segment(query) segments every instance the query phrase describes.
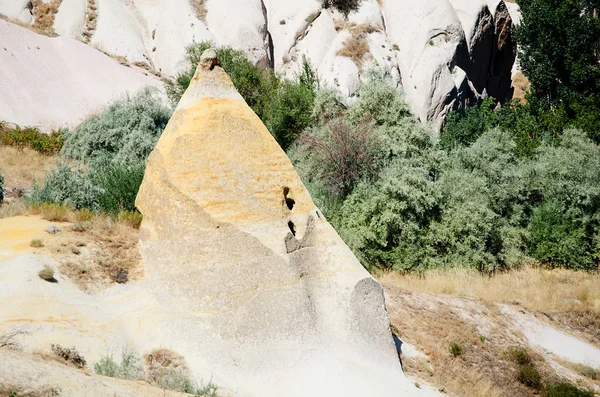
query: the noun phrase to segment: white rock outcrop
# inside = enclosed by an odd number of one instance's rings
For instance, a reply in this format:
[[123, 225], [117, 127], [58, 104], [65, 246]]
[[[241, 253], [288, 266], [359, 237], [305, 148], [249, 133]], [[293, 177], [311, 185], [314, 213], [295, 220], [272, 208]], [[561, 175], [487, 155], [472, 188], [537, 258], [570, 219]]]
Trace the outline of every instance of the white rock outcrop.
[[[337, 11], [323, 9], [320, 0], [109, 0], [63, 0], [55, 17], [54, 29], [58, 34], [81, 38], [108, 53], [125, 58], [167, 76], [174, 76], [186, 67], [185, 46], [193, 42], [209, 41], [243, 50], [252, 61], [263, 67], [271, 67], [287, 77], [293, 77], [299, 72], [304, 56], [310, 61], [325, 85], [338, 88], [347, 99], [354, 96], [366, 71], [375, 67], [391, 78], [393, 83], [403, 87], [412, 110], [423, 121], [432, 121], [440, 126], [448, 110], [490, 94], [501, 101], [511, 98], [510, 77], [515, 55], [515, 44], [511, 34], [513, 24], [510, 16], [518, 14], [513, 4], [507, 6], [504, 0], [363, 0], [359, 9], [346, 18]], [[0, 12], [25, 23], [33, 23], [33, 16], [24, 0], [4, 0], [0, 6]]]
[[160, 92], [163, 88], [161, 81], [157, 78], [124, 66], [97, 50], [76, 40], [66, 37], [49, 38], [0, 19], [0, 93], [0, 119], [24, 126], [37, 126], [44, 130], [51, 130], [75, 125], [90, 115], [101, 110], [113, 101], [128, 93], [133, 93], [146, 86], [156, 87]]

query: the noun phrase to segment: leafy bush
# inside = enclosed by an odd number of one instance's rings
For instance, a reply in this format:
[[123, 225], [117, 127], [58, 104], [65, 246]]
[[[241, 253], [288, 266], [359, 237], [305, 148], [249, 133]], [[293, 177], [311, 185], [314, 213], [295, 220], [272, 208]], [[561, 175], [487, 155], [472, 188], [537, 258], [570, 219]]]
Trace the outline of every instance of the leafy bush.
[[524, 259], [523, 251], [525, 246], [522, 225], [526, 222], [524, 210], [527, 204], [522, 169], [515, 153], [515, 144], [508, 134], [498, 130], [494, 130], [484, 134], [473, 146], [452, 151], [440, 166], [440, 174], [436, 184], [440, 198], [441, 218], [431, 226], [431, 243], [435, 248], [441, 264], [464, 267], [475, 267], [481, 271], [493, 271], [499, 268], [509, 268], [519, 265]]
[[541, 382], [541, 376], [539, 372], [536, 367], [532, 364], [528, 364], [524, 365], [520, 365], [518, 371], [517, 377], [518, 381], [524, 385], [533, 389], [540, 389], [542, 385]]
[[72, 207], [76, 209], [87, 208], [97, 212], [101, 210], [98, 202], [97, 197], [102, 192], [100, 188], [94, 185], [88, 177], [88, 175], [83, 169], [72, 167], [68, 162], [61, 162], [56, 169], [52, 171], [45, 177], [43, 185], [34, 184], [31, 192], [28, 197], [32, 203], [52, 203], [60, 205]]
[[140, 162], [130, 165], [119, 165], [105, 158], [95, 161], [92, 165], [88, 174], [88, 177], [92, 184], [98, 188], [96, 199], [99, 208], [103, 211], [116, 215], [123, 211], [135, 211], [135, 200], [144, 176], [145, 166], [145, 162]]
[[132, 96], [128, 96], [114, 102], [101, 114], [91, 116], [73, 130], [64, 132], [65, 139], [61, 154], [65, 157], [83, 161], [89, 161], [102, 157], [109, 157], [119, 164], [130, 165], [145, 161], [159, 139], [171, 116], [171, 111], [158, 98], [153, 90], [146, 88]]
[[332, 7], [344, 14], [346, 16], [351, 12], [357, 10], [361, 4], [362, 0], [323, 0], [322, 4], [324, 8], [328, 8]]
[[514, 361], [519, 365], [527, 365], [532, 364], [532, 360], [527, 350], [521, 346], [512, 346], [507, 350], [506, 354]]
[[600, 146], [595, 144], [580, 130], [568, 130], [558, 146], [545, 144], [540, 148], [536, 160], [531, 163], [528, 169], [527, 183], [532, 199], [539, 205], [534, 209], [528, 229], [530, 235], [528, 246], [530, 254], [544, 263], [572, 268], [591, 269], [597, 268], [600, 250], [600, 184]]
[[581, 389], [570, 383], [566, 382], [555, 384], [545, 386], [545, 397], [594, 397], [595, 393], [590, 390], [585, 390]]
[[20, 148], [28, 147], [44, 155], [52, 155], [60, 153], [63, 143], [63, 136], [61, 131], [56, 131], [49, 134], [42, 133], [36, 127], [30, 127], [22, 128], [18, 126], [11, 127], [6, 123], [0, 121], [0, 145], [5, 145]]
[[287, 81], [282, 83], [270, 102], [265, 114], [266, 126], [284, 150], [288, 148], [302, 131], [311, 124], [312, 119], [311, 114], [313, 106], [315, 93], [311, 87]]
[[115, 215], [122, 211], [135, 211], [135, 199], [143, 178], [146, 163], [141, 162], [130, 165], [122, 165], [114, 163], [106, 157], [95, 159], [89, 166], [87, 172], [66, 162], [61, 162], [57, 168], [46, 176], [43, 185], [34, 184], [33, 188], [28, 198], [32, 204], [48, 203], [71, 207], [78, 210], [87, 209], [97, 213], [104, 212]]

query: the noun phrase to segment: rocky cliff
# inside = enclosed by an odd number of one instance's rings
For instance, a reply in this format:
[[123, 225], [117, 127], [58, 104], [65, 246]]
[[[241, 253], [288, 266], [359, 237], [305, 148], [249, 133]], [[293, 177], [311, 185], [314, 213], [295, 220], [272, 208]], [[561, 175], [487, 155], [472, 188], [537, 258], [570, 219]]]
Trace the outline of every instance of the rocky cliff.
[[[359, 9], [345, 17], [337, 11], [323, 9], [320, 0], [56, 0], [48, 2], [25, 0], [7, 0], [0, 3], [0, 13], [26, 24], [34, 24], [43, 17], [52, 33], [82, 40], [104, 51], [167, 76], [174, 76], [185, 67], [185, 46], [194, 41], [209, 41], [242, 49], [255, 62], [265, 67], [270, 66], [284, 75], [292, 76], [298, 71], [304, 55], [312, 63], [324, 83], [339, 88], [346, 97], [351, 98], [365, 72], [375, 67], [402, 86], [414, 113], [423, 121], [429, 120], [439, 124], [448, 110], [486, 95], [504, 100], [511, 97], [510, 78], [515, 56], [515, 44], [511, 33], [513, 16], [518, 14], [513, 5], [508, 8], [504, 0], [363, 0]], [[43, 2], [46, 13], [36, 12]]]

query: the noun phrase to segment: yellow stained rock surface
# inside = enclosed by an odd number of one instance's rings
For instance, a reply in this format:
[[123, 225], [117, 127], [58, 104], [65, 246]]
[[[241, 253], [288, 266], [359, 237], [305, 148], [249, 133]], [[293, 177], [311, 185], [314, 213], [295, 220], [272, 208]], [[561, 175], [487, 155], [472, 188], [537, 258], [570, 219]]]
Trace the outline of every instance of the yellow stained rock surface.
[[48, 227], [54, 223], [45, 220], [38, 216], [18, 216], [0, 219], [0, 263], [26, 251], [35, 249], [30, 246], [31, 240], [36, 239], [41, 239], [48, 235], [45, 231]]

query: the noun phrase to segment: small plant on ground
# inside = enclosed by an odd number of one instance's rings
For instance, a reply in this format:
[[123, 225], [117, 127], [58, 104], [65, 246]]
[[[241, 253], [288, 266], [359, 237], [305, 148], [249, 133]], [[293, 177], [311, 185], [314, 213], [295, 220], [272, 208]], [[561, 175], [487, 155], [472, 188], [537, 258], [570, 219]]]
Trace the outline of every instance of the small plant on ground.
[[80, 354], [75, 347], [67, 348], [61, 346], [57, 344], [51, 344], [51, 350], [55, 356], [62, 359], [66, 362], [75, 366], [78, 368], [83, 368], [87, 365], [86, 361]]
[[527, 350], [521, 346], [513, 346], [508, 348], [506, 354], [515, 362], [519, 365], [528, 365], [532, 364], [532, 360]]
[[524, 365], [520, 365], [517, 376], [518, 381], [524, 385], [533, 389], [540, 389], [542, 385], [541, 376], [534, 364], [528, 364]]
[[544, 396], [547, 397], [594, 397], [595, 395], [594, 391], [581, 389], [570, 383], [566, 382], [563, 382], [555, 384], [545, 386], [545, 391]]
[[42, 279], [48, 282], [53, 282], [53, 283], [57, 281], [54, 277], [54, 270], [51, 268], [47, 266], [46, 265], [43, 269], [38, 272], [38, 276]]
[[30, 334], [28, 332], [20, 329], [18, 330], [12, 331], [5, 334], [0, 335], [0, 348], [6, 348], [16, 350], [21, 350], [22, 346], [16, 339], [21, 336]]
[[44, 247], [44, 245], [41, 239], [34, 239], [30, 241], [30, 246], [34, 248], [40, 248]]
[[144, 379], [144, 371], [141, 359], [138, 354], [130, 350], [124, 349], [122, 354], [120, 363], [116, 363], [111, 355], [104, 356], [101, 360], [94, 365], [94, 371], [100, 375], [125, 379]]
[[457, 357], [462, 355], [463, 353], [464, 355], [464, 348], [459, 344], [454, 342], [450, 344], [449, 349], [450, 354], [454, 357]]

